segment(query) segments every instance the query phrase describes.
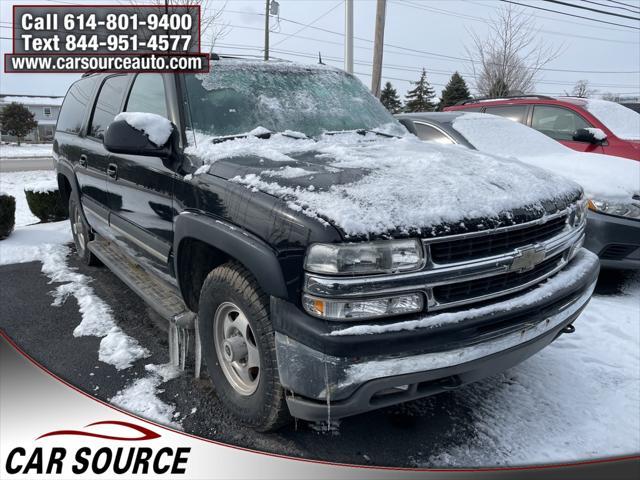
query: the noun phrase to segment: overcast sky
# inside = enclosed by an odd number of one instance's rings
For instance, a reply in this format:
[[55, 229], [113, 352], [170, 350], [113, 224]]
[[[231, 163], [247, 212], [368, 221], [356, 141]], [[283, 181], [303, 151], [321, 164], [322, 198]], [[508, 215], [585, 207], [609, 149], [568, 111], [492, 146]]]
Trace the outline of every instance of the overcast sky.
[[[487, 33], [486, 21], [504, 4], [498, 0], [387, 0], [383, 81], [391, 81], [402, 95], [424, 66], [432, 83], [438, 94], [454, 70], [458, 70], [473, 88], [473, 80], [468, 63], [454, 57], [467, 58], [465, 47], [470, 44], [470, 30], [482, 35]], [[542, 41], [563, 46], [561, 55], [546, 67], [537, 84], [537, 93], [558, 94], [570, 91], [577, 80], [585, 79], [600, 92], [640, 95], [640, 30], [609, 25], [601, 21], [640, 27], [640, 22], [563, 6], [540, 0], [516, 0], [521, 3], [601, 20], [597, 22], [529, 8], [522, 8], [534, 19]], [[344, 2], [340, 0], [280, 0], [280, 19], [272, 18], [271, 44], [273, 56], [314, 64], [320, 51], [325, 63], [343, 67]], [[218, 41], [216, 52], [232, 54], [259, 54], [263, 43], [264, 0], [228, 0], [221, 20], [228, 24], [229, 33]], [[370, 86], [374, 23], [376, 0], [354, 0], [355, 72], [366, 85]], [[0, 93], [23, 94], [64, 95], [69, 85], [79, 75], [59, 74], [4, 74], [4, 67], [0, 77]], [[11, 7], [15, 4], [34, 4], [33, 0], [0, 0], [0, 49], [3, 55], [11, 50]], [[571, 3], [631, 16], [634, 9], [640, 10], [640, 0], [623, 0], [619, 3], [608, 0], [585, 2], [581, 0], [565, 0]], [[38, 0], [38, 4], [62, 5], [72, 3], [110, 3], [104, 0]], [[225, 2], [209, 0], [213, 8], [219, 8]], [[630, 5], [628, 10], [620, 3]]]

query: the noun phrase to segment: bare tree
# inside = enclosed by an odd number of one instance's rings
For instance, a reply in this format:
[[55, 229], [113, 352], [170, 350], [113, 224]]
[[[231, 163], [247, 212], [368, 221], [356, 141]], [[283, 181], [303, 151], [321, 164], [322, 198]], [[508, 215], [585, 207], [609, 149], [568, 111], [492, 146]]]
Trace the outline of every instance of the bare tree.
[[[200, 6], [201, 18], [200, 16], [201, 51], [212, 53], [216, 42], [228, 34], [230, 30], [230, 25], [226, 22], [222, 22], [222, 16], [227, 5], [227, 1], [201, 0], [153, 0], [146, 5], [155, 5], [165, 7], [168, 12], [179, 10], [181, 13], [190, 12], [192, 6]], [[143, 7], [138, 0], [128, 0], [124, 3], [129, 3]], [[213, 3], [220, 4], [220, 6], [216, 8]]]
[[594, 95], [598, 91], [589, 87], [589, 80], [578, 80], [574, 86], [571, 94], [565, 91], [565, 95], [583, 98], [588, 98]]
[[621, 95], [616, 93], [608, 92], [602, 94], [602, 99], [605, 100], [616, 102], [620, 102], [621, 100]]
[[538, 39], [538, 32], [532, 17], [509, 5], [500, 9], [497, 16], [488, 22], [489, 31], [484, 39], [477, 32], [471, 31], [472, 43], [467, 51], [475, 78], [475, 87], [480, 95], [485, 96], [506, 91], [510, 94], [520, 93], [524, 94], [534, 92], [536, 81], [542, 68], [560, 55], [563, 45], [549, 45]]

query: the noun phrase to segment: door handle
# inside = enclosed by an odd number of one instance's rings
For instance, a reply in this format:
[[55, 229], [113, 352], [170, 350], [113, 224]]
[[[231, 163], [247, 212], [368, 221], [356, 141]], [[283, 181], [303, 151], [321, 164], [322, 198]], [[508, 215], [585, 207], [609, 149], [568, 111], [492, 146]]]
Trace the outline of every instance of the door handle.
[[118, 168], [116, 164], [112, 163], [110, 163], [107, 168], [107, 175], [111, 178], [116, 179], [117, 177], [117, 172]]
[[87, 167], [87, 155], [83, 154], [79, 157], [79, 165], [83, 167]]

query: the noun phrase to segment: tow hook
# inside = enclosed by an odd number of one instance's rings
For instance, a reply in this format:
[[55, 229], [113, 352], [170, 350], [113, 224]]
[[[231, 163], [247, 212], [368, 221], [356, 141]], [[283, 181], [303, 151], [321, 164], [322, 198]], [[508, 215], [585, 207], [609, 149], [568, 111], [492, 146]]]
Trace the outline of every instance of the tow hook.
[[561, 333], [566, 334], [574, 333], [575, 331], [575, 327], [571, 324], [569, 325], [568, 325], [561, 330]]

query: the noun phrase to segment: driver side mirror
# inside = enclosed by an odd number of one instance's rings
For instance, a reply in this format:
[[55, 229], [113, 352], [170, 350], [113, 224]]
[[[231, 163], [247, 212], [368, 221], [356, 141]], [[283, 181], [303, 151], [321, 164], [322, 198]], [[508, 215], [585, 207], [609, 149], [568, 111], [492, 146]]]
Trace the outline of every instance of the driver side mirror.
[[594, 144], [602, 144], [607, 138], [606, 134], [600, 129], [596, 128], [581, 128], [576, 131], [573, 135], [573, 140], [576, 141], [589, 143]]
[[174, 145], [177, 140], [177, 130], [174, 124], [164, 117], [152, 113], [132, 112], [123, 112], [116, 116], [114, 120], [109, 126], [104, 136], [103, 145], [111, 153], [161, 157], [164, 160], [172, 156], [175, 150]]

